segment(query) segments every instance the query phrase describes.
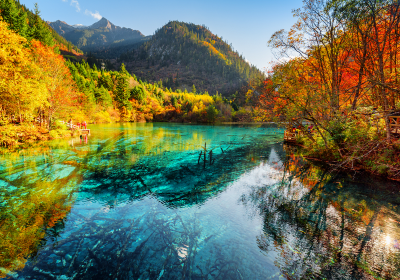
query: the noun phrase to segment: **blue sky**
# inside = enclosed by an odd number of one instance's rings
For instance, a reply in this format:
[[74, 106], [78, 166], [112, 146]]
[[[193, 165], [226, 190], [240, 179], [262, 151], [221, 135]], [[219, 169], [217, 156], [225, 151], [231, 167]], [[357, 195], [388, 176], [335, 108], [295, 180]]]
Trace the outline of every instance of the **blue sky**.
[[250, 0], [246, 1], [230, 0], [213, 0], [195, 1], [171, 0], [167, 1], [155, 0], [111, 0], [106, 1], [100, 0], [19, 0], [32, 10], [36, 1], [39, 5], [42, 18], [47, 21], [62, 20], [72, 25], [76, 24], [91, 25], [103, 16], [117, 26], [132, 28], [140, 31], [145, 35], [152, 35], [155, 31], [171, 20], [176, 20], [198, 24], [204, 24], [213, 32], [229, 43], [252, 64], [262, 70], [269, 67], [271, 61], [275, 60], [271, 50], [267, 45], [268, 40], [275, 31], [282, 29], [288, 29], [296, 20], [292, 15], [292, 9], [299, 8], [303, 5], [301, 0], [287, 0], [283, 1], [275, 0]]

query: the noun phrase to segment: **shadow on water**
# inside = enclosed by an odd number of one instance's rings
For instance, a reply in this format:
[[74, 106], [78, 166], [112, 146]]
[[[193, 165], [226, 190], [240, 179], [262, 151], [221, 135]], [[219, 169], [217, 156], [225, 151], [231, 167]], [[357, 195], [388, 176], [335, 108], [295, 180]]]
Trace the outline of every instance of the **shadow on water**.
[[[165, 124], [129, 124], [103, 126], [96, 129], [87, 144], [76, 139], [52, 143], [47, 148], [29, 150], [17, 155], [9, 155], [3, 159], [6, 164], [0, 168], [0, 235], [0, 251], [4, 257], [0, 263], [1, 276], [17, 279], [372, 279], [399, 279], [399, 199], [396, 195], [399, 185], [364, 176], [354, 178], [345, 174], [334, 174], [284, 150], [281, 141], [283, 131], [272, 126], [196, 126]], [[199, 162], [199, 154], [205, 142], [215, 161]]]

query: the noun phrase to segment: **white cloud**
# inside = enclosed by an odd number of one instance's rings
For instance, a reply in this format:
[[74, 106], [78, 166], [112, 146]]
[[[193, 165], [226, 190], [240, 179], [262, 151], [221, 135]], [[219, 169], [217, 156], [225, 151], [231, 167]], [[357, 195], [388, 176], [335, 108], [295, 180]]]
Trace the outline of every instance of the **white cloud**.
[[68, 0], [61, 0], [64, 2], [68, 2]]
[[90, 11], [86, 9], [85, 12], [86, 15], [89, 15], [96, 19], [100, 20], [102, 17], [97, 10], [96, 12], [95, 10], [95, 13], [93, 13]]
[[71, 0], [71, 1], [70, 5], [73, 6], [75, 6], [77, 12], [81, 11], [80, 10], [80, 6], [77, 0]]

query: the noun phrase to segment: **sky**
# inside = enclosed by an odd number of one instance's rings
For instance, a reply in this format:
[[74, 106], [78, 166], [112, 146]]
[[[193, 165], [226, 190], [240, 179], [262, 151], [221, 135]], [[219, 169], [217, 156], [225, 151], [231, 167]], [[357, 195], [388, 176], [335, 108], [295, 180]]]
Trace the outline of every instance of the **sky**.
[[292, 10], [302, 7], [302, 0], [249, 0], [245, 1], [231, 0], [205, 0], [201, 1], [185, 0], [110, 0], [106, 1], [100, 0], [20, 0], [20, 4], [25, 4], [29, 9], [34, 10], [34, 3], [38, 3], [42, 18], [47, 21], [61, 20], [71, 25], [77, 24], [90, 25], [104, 17], [117, 26], [131, 28], [139, 31], [146, 35], [152, 35], [158, 29], [170, 21], [175, 20], [207, 26], [211, 32], [221, 37], [253, 65], [262, 70], [270, 68], [271, 62], [277, 60], [268, 46], [268, 41], [273, 33], [281, 29], [289, 29], [296, 21], [292, 14]]

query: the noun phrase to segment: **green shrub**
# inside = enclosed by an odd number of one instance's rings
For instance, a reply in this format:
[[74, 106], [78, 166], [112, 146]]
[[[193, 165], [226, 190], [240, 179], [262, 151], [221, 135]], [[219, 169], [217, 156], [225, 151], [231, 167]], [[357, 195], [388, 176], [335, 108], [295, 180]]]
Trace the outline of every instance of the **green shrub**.
[[207, 108], [207, 118], [208, 122], [214, 123], [216, 120], [219, 112], [215, 107], [214, 105], [209, 105]]
[[146, 100], [147, 96], [147, 95], [143, 87], [139, 86], [135, 86], [131, 91], [130, 96], [131, 100], [132, 98], [136, 100], [140, 103], [142, 103]]

